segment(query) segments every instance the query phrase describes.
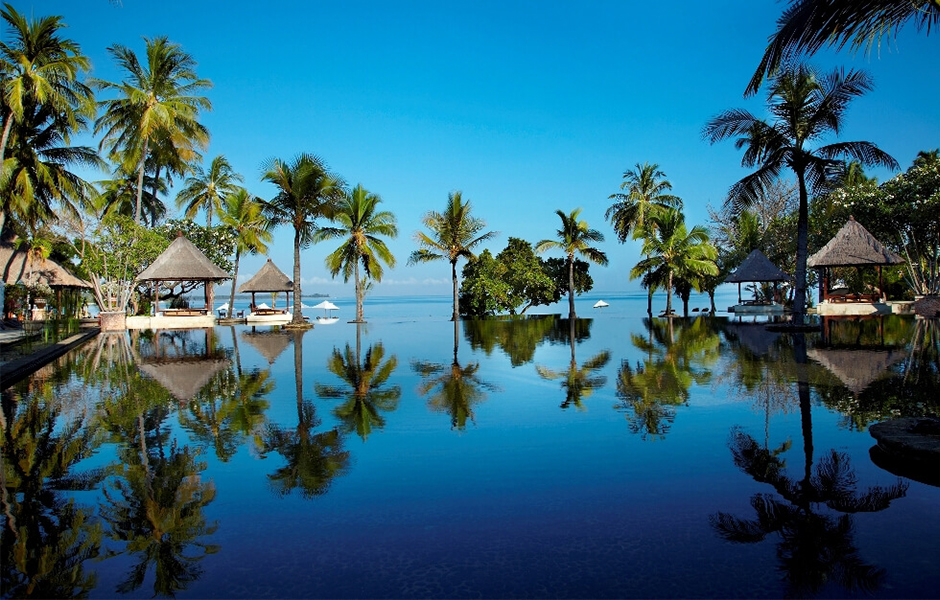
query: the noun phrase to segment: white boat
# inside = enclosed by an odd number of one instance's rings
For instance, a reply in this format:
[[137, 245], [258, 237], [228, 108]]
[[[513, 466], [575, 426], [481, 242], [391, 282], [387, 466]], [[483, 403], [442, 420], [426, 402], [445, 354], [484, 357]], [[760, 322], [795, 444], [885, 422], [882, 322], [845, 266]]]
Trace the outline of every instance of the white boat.
[[592, 308], [602, 308], [607, 307], [610, 305], [608, 303], [602, 300], [600, 300], [594, 304]]

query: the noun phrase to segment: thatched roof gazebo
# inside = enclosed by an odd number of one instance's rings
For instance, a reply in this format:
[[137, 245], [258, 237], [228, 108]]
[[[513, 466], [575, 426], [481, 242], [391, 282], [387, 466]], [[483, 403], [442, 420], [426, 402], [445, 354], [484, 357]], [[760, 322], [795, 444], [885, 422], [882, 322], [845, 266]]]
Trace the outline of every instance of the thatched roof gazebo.
[[[905, 262], [903, 258], [885, 247], [860, 224], [850, 216], [849, 220], [826, 245], [807, 259], [807, 266], [822, 272], [820, 282], [819, 301], [851, 301], [876, 302], [884, 300], [883, 284], [881, 273], [881, 266], [899, 265]], [[829, 269], [833, 267], [877, 267], [879, 275], [879, 294], [830, 295], [829, 282]]]
[[[23, 284], [29, 286], [44, 285], [56, 292], [58, 305], [61, 306], [61, 291], [66, 288], [83, 289], [92, 288], [89, 283], [75, 276], [64, 267], [53, 260], [37, 258], [30, 252], [19, 250], [8, 244], [4, 243], [0, 245], [0, 279], [7, 285]], [[4, 307], [0, 306], [0, 317], [5, 317]]]
[[288, 333], [278, 330], [255, 331], [242, 331], [241, 338], [253, 346], [267, 361], [271, 366], [291, 343], [293, 338]]
[[[256, 306], [255, 297], [255, 293], [272, 292], [284, 292], [289, 293], [293, 291], [293, 283], [291, 279], [279, 269], [274, 264], [269, 257], [266, 262], [256, 274], [238, 288], [238, 293], [251, 293], [252, 297], [251, 306]], [[288, 307], [289, 305], [289, 295], [288, 298]]]
[[211, 315], [214, 295], [212, 285], [231, 278], [229, 274], [213, 263], [191, 242], [180, 234], [160, 256], [146, 269], [138, 275], [137, 281], [169, 284], [172, 287], [179, 283], [186, 281], [196, 281], [205, 283], [205, 309], [189, 309], [190, 312], [194, 310]]
[[738, 283], [738, 303], [742, 303], [741, 292], [741, 284], [751, 282], [774, 282], [776, 290], [776, 283], [791, 280], [790, 276], [773, 264], [760, 250], [754, 249], [738, 267], [738, 268], [725, 279], [723, 283]]

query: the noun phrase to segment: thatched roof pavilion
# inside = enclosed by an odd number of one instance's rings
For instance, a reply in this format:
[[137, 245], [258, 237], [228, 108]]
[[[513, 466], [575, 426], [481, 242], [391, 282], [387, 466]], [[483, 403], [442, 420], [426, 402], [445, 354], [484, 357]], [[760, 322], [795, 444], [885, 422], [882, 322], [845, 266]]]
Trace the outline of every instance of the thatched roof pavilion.
[[[823, 248], [808, 258], [807, 267], [822, 271], [820, 291], [820, 302], [836, 297], [829, 295], [828, 267], [874, 267], [878, 269], [880, 281], [882, 266], [904, 264], [904, 259], [884, 246], [850, 215], [849, 220]], [[859, 300], [874, 300], [883, 299], [883, 284], [879, 282], [879, 294]]]
[[0, 276], [7, 285], [15, 285], [19, 283], [35, 284], [40, 283], [53, 287], [91, 288], [89, 283], [73, 275], [61, 265], [51, 259], [39, 260], [24, 251], [15, 249], [12, 245], [0, 244]]
[[741, 303], [741, 283], [750, 282], [772, 282], [789, 281], [791, 277], [775, 265], [758, 249], [754, 249], [738, 267], [738, 268], [725, 279], [724, 283], [738, 283], [738, 302]]
[[205, 283], [205, 290], [206, 310], [211, 314], [213, 301], [212, 284], [232, 278], [230, 275], [209, 260], [201, 250], [180, 234], [160, 256], [146, 269], [138, 275], [137, 281], [163, 282], [172, 285], [186, 281], [200, 281]]
[[238, 288], [238, 293], [252, 293], [252, 299], [251, 306], [255, 305], [255, 294], [261, 292], [284, 292], [289, 293], [293, 291], [293, 281], [285, 274], [268, 258], [266, 262], [256, 274]]

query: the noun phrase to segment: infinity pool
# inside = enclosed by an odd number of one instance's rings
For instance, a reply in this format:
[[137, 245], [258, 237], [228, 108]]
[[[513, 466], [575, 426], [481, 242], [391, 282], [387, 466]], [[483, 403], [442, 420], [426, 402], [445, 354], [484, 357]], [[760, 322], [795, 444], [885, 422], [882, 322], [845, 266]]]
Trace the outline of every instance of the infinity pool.
[[348, 597], [935, 597], [940, 587], [940, 488], [890, 473], [872, 462], [867, 426], [890, 417], [938, 414], [938, 324], [898, 318], [825, 322], [823, 332], [800, 339], [727, 318], [652, 319], [608, 311], [574, 322], [551, 316], [453, 323], [412, 306], [406, 317], [385, 316], [361, 327], [343, 322], [303, 332], [244, 327], [102, 335], [3, 394], [3, 596], [255, 598]]

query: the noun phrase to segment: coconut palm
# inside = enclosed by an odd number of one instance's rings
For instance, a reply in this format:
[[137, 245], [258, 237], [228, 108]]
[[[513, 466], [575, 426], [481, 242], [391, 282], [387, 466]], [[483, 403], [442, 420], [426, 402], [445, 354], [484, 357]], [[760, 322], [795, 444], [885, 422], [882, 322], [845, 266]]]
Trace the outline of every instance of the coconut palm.
[[[133, 218], [136, 211], [136, 174], [127, 171], [123, 165], [118, 165], [113, 172], [111, 179], [96, 182], [101, 189], [100, 195], [96, 201], [96, 208], [102, 216], [113, 214], [118, 214]], [[143, 220], [154, 226], [166, 216], [166, 206], [156, 194], [165, 193], [169, 190], [166, 180], [155, 180], [151, 175], [145, 175], [144, 182], [145, 186], [141, 199], [141, 212]]]
[[223, 209], [223, 201], [225, 197], [235, 192], [237, 188], [236, 183], [243, 181], [242, 176], [234, 172], [229, 162], [222, 154], [212, 159], [208, 171], [198, 166], [194, 176], [189, 177], [185, 182], [185, 187], [177, 194], [176, 201], [177, 208], [184, 209], [185, 218], [193, 219], [199, 209], [205, 210], [207, 219], [207, 229], [211, 229], [212, 215], [221, 213]]
[[262, 179], [275, 185], [279, 191], [272, 200], [263, 202], [263, 212], [277, 224], [290, 224], [294, 230], [294, 245], [293, 281], [294, 309], [291, 324], [295, 326], [303, 326], [305, 322], [301, 312], [301, 287], [300, 250], [311, 243], [318, 228], [315, 220], [322, 217], [332, 218], [337, 202], [343, 197], [345, 184], [340, 176], [330, 173], [325, 164], [319, 157], [309, 154], [300, 154], [290, 163], [274, 158], [266, 165]]
[[483, 242], [493, 238], [498, 232], [480, 233], [487, 226], [484, 220], [471, 216], [471, 205], [469, 201], [463, 203], [461, 191], [454, 191], [448, 195], [448, 202], [444, 212], [429, 211], [421, 220], [430, 233], [416, 232], [415, 241], [422, 247], [410, 255], [409, 264], [414, 264], [439, 260], [448, 260], [452, 267], [453, 297], [453, 321], [457, 321], [459, 316], [458, 295], [457, 261], [461, 258], [470, 258], [474, 256], [473, 249]]
[[574, 267], [575, 253], [599, 265], [605, 266], [609, 263], [606, 254], [589, 244], [605, 240], [603, 234], [597, 230], [589, 228], [587, 222], [578, 219], [582, 209], [578, 208], [567, 214], [560, 210], [555, 210], [562, 222], [562, 227], [556, 231], [558, 240], [541, 240], [534, 249], [538, 254], [550, 249], [558, 249], [565, 253], [567, 262], [568, 273], [569, 319], [574, 320], [576, 317], [574, 303], [575, 288], [574, 281]]
[[146, 162], [151, 153], [151, 145], [169, 138], [175, 147], [189, 149], [208, 146], [208, 130], [197, 121], [200, 109], [211, 109], [210, 101], [197, 93], [211, 87], [211, 82], [198, 78], [195, 69], [196, 61], [177, 44], [170, 42], [165, 36], [153, 39], [146, 38], [146, 61], [143, 65], [131, 49], [121, 45], [110, 46], [108, 50], [119, 66], [126, 71], [126, 79], [120, 83], [95, 80], [95, 85], [102, 90], [114, 91], [118, 98], [98, 102], [105, 112], [95, 123], [95, 133], [104, 133], [99, 147], [107, 149], [111, 156], [123, 155], [125, 160], [135, 164], [138, 175], [136, 221], [141, 221], [141, 200]]
[[[0, 114], [3, 123], [0, 138], [0, 182], [8, 179], [5, 154], [15, 123], [27, 123], [30, 128], [48, 129], [53, 122], [55, 130], [67, 146], [71, 134], [84, 128], [85, 120], [94, 117], [94, 103], [92, 90], [77, 79], [91, 65], [76, 42], [60, 37], [59, 30], [66, 26], [58, 15], [29, 20], [7, 3], [0, 13], [9, 31], [0, 44]], [[5, 224], [8, 196], [3, 193], [3, 201], [0, 205], [0, 232]]]
[[658, 272], [657, 280], [664, 280], [667, 296], [666, 315], [672, 315], [672, 292], [676, 275], [687, 277], [693, 274], [717, 274], [717, 268], [714, 262], [718, 252], [713, 245], [709, 243], [707, 230], [701, 226], [694, 226], [691, 231], [686, 228], [684, 216], [680, 211], [672, 209], [658, 216], [655, 234], [647, 238], [643, 246], [642, 253], [647, 256], [636, 264], [630, 272], [631, 279], [644, 276], [649, 273]]
[[919, 29], [929, 31], [940, 24], [940, 3], [936, 0], [790, 0], [790, 5], [777, 21], [777, 31], [769, 38], [769, 42], [761, 61], [746, 90], [747, 95], [756, 94], [764, 78], [775, 76], [782, 64], [801, 54], [810, 55], [826, 45], [841, 48], [848, 44], [854, 51], [864, 46], [868, 51], [886, 35], [897, 34], [903, 25], [913, 20]]
[[229, 306], [234, 307], [236, 288], [240, 258], [243, 253], [266, 253], [268, 249], [267, 243], [271, 242], [273, 238], [271, 220], [264, 214], [262, 201], [243, 188], [237, 188], [234, 192], [229, 194], [224, 198], [219, 215], [222, 225], [229, 227], [236, 232], [234, 273], [232, 280], [231, 294]]
[[872, 88], [872, 81], [865, 72], [852, 70], [846, 73], [838, 69], [824, 76], [808, 65], [796, 65], [781, 72], [772, 81], [768, 95], [768, 105], [774, 121], [766, 122], [741, 109], [727, 110], [709, 121], [704, 130], [704, 136], [711, 144], [735, 136], [737, 147], [746, 149], [741, 165], [758, 169], [734, 184], [730, 189], [727, 201], [735, 212], [749, 208], [779, 176], [784, 168], [792, 170], [797, 178], [799, 198], [793, 322], [802, 326], [805, 313], [809, 191], [818, 193], [826, 190], [832, 176], [842, 171], [842, 158], [853, 158], [867, 165], [881, 165], [894, 169], [900, 168], [895, 160], [872, 143], [864, 141], [840, 142], [814, 147], [827, 133], [837, 134], [842, 127], [849, 102]]
[[650, 217], [665, 208], [682, 209], [682, 200], [677, 196], [667, 193], [672, 187], [664, 172], [659, 169], [659, 165], [648, 163], [641, 164], [637, 163], [633, 170], [629, 170], [624, 173], [620, 189], [627, 191], [613, 194], [609, 198], [616, 201], [606, 211], [605, 218], [610, 221], [621, 243], [625, 242], [627, 238], [638, 239], [643, 236]]
[[391, 267], [395, 266], [395, 258], [379, 235], [396, 238], [398, 233], [395, 216], [390, 212], [377, 210], [382, 198], [376, 194], [371, 193], [360, 184], [350, 191], [346, 191], [336, 208], [333, 219], [341, 227], [323, 227], [313, 236], [316, 242], [330, 239], [345, 238], [341, 246], [325, 258], [326, 266], [334, 277], [342, 271], [345, 283], [354, 276], [357, 307], [356, 312], [356, 322], [364, 322], [363, 312], [364, 278], [360, 277], [360, 263], [366, 277], [375, 281], [381, 281], [383, 274], [382, 262]]

